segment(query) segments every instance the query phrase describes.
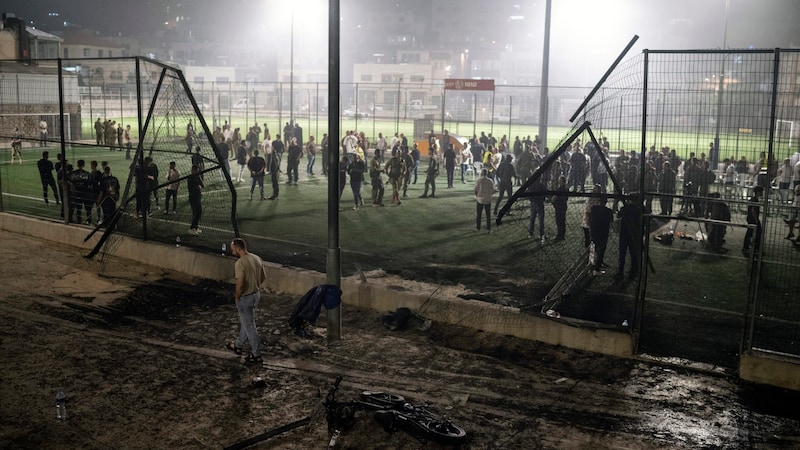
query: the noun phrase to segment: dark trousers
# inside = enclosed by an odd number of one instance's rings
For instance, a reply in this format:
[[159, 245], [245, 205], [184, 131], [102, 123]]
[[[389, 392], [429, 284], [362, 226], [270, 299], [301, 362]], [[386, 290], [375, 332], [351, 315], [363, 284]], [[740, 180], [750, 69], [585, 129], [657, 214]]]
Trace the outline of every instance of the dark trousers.
[[593, 241], [595, 245], [595, 259], [594, 270], [599, 271], [601, 270], [603, 263], [604, 256], [606, 251], [608, 241], [606, 236], [606, 239], [596, 239]]
[[486, 220], [486, 226], [487, 230], [491, 230], [491, 219], [490, 214], [491, 208], [491, 204], [483, 204], [476, 202], [476, 229], [480, 230], [481, 226], [482, 216], [485, 212]]
[[545, 235], [544, 218], [544, 203], [540, 204], [539, 202], [531, 201], [530, 206], [530, 211], [529, 234], [532, 236], [534, 232], [537, 217], [539, 221], [539, 236], [541, 237]]
[[372, 204], [382, 204], [382, 200], [384, 195], [384, 188], [383, 184], [379, 178], [372, 178], [371, 182], [372, 190]]
[[498, 187], [499, 195], [494, 208], [495, 215], [497, 214], [498, 208], [503, 199], [506, 193], [509, 199], [510, 199], [512, 195], [513, 188], [513, 184], [510, 180], [508, 183], [501, 182]]
[[660, 196], [659, 198], [661, 209], [661, 215], [672, 215], [673, 205], [674, 199], [671, 195], [669, 196]]
[[298, 182], [298, 174], [299, 160], [295, 159], [289, 159], [287, 163], [288, 167], [287, 166], [288, 178], [288, 182]]
[[624, 269], [626, 257], [626, 253], [629, 253], [631, 261], [631, 266], [629, 274], [631, 278], [635, 277], [638, 273], [639, 265], [639, 254], [638, 250], [634, 244], [633, 238], [629, 236], [627, 231], [623, 230], [620, 234], [619, 249], [619, 255], [618, 274], [620, 275], [624, 274]]
[[762, 228], [760, 224], [757, 224], [755, 228], [748, 228], [745, 235], [744, 240], [742, 251], [748, 251], [751, 243], [751, 239], [755, 240], [752, 245], [755, 252], [759, 251], [761, 243]]
[[260, 196], [262, 200], [264, 197], [264, 175], [262, 174], [251, 177], [250, 199], [252, 198], [256, 185], [258, 185], [260, 190]]
[[435, 179], [436, 179], [435, 175], [429, 174], [426, 178], [425, 182], [425, 186], [423, 195], [427, 196], [429, 185], [431, 189], [431, 196], [435, 196], [435, 188], [436, 190]]
[[361, 194], [362, 181], [354, 181], [351, 177], [350, 183], [351, 189], [353, 193], [354, 203], [355, 207], [359, 207], [362, 201]]
[[202, 204], [200, 196], [195, 196], [189, 195], [189, 201], [192, 212], [192, 222], [190, 228], [197, 229], [202, 213]]
[[278, 171], [271, 171], [270, 174], [271, 178], [272, 190], [272, 197], [277, 198], [279, 194], [279, 185], [278, 178], [279, 174]]
[[172, 199], [172, 212], [176, 211], [177, 197], [177, 190], [175, 190], [167, 189], [166, 192], [164, 208], [165, 208], [165, 211], [169, 211], [169, 207], [170, 199]]
[[557, 239], [564, 239], [566, 231], [566, 222], [567, 204], [560, 204], [557, 206], [555, 206], [555, 220], [557, 228]]
[[137, 193], [136, 200], [136, 206], [137, 214], [144, 215], [149, 214], [150, 210], [150, 192], [143, 192], [143, 190]]
[[104, 199], [100, 206], [103, 214], [103, 218], [104, 222], [110, 221], [116, 208], [116, 203], [114, 199], [108, 196], [104, 198]]
[[49, 204], [48, 197], [48, 186], [52, 189], [55, 199], [58, 204], [59, 200], [59, 195], [54, 178], [51, 175], [50, 177], [41, 179], [42, 186], [43, 190], [43, 197], [45, 202]]
[[454, 171], [455, 167], [446, 167], [447, 181], [447, 186], [449, 187], [453, 187], [454, 177]]

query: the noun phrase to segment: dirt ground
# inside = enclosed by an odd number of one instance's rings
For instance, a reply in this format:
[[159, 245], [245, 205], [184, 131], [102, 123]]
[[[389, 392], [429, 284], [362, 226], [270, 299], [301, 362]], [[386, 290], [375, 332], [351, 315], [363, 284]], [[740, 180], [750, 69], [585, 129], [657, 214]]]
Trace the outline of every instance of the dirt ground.
[[[236, 335], [238, 326], [230, 285], [200, 280], [118, 259], [103, 266], [83, 259], [77, 250], [0, 231], [0, 265], [5, 278], [0, 301], [0, 449], [98, 449], [185, 449], [222, 448], [309, 415], [337, 374], [344, 377], [339, 399], [354, 398], [363, 390], [396, 392], [415, 402], [428, 401], [468, 431], [470, 449], [504, 449], [796, 448], [800, 447], [799, 394], [757, 387], [724, 376], [595, 355], [437, 323], [425, 330], [390, 331], [379, 322], [380, 312], [343, 307], [343, 339], [338, 345], [326, 346], [324, 310], [313, 339], [295, 337], [286, 323], [297, 298], [267, 294], [259, 306], [257, 322], [266, 345], [264, 366], [248, 367], [222, 345]], [[342, 434], [338, 448], [367, 449], [441, 448], [401, 433], [385, 433], [368, 413], [361, 413], [355, 427]], [[254, 448], [309, 449], [327, 447], [325, 418], [257, 444]], [[55, 419], [54, 397], [59, 388], [67, 394], [68, 420]], [[263, 377], [267, 387], [252, 387], [254, 377]]]

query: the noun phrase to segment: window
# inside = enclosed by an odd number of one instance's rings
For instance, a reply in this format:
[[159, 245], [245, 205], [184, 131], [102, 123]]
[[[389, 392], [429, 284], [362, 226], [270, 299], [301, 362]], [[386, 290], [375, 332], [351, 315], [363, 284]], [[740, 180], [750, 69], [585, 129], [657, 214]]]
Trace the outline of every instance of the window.
[[421, 75], [411, 75], [410, 77], [410, 81], [414, 83], [420, 83], [424, 82], [425, 77]]
[[83, 56], [85, 57], [89, 57], [90, 55], [90, 49], [88, 48], [84, 48], [83, 51]]
[[370, 74], [362, 74], [360, 78], [362, 82], [371, 82], [372, 80], [372, 75]]
[[396, 105], [397, 99], [397, 92], [393, 90], [389, 91], [384, 91], [383, 93], [384, 101], [384, 105]]
[[403, 75], [401, 74], [382, 74], [381, 77], [382, 82], [387, 83], [402, 83], [403, 81]]
[[70, 58], [69, 57], [69, 49], [65, 47], [63, 50], [64, 55], [62, 56], [66, 59]]
[[113, 51], [109, 50], [108, 53], [108, 57], [113, 57]]
[[104, 53], [102, 49], [99, 49], [98, 52], [98, 57], [103, 57], [103, 53]]

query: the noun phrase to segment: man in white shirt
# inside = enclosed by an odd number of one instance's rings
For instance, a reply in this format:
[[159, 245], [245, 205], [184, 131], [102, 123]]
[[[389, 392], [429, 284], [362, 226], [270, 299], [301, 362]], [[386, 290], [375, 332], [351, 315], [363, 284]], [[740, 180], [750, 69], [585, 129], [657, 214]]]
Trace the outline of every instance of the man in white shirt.
[[380, 132], [376, 144], [376, 148], [377, 152], [375, 156], [376, 156], [382, 165], [384, 162], [384, 156], [387, 144], [385, 137]]
[[351, 164], [354, 160], [354, 155], [356, 147], [358, 143], [357, 139], [353, 131], [348, 131], [343, 141], [343, 145], [345, 153]]

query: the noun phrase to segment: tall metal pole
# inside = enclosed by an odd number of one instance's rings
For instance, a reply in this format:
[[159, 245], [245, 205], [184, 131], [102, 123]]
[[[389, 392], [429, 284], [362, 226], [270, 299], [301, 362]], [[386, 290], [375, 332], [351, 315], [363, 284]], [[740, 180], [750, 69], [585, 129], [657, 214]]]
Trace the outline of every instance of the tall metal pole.
[[[66, 155], [66, 146], [64, 124], [64, 92], [63, 69], [63, 61], [59, 57], [58, 62], [59, 103], [59, 126], [61, 131], [60, 136], [60, 143], [62, 162], [60, 170], [63, 182], [66, 183], [67, 172]], [[63, 223], [69, 223], [68, 206], [71, 200], [67, 188], [62, 191], [62, 205]], [[89, 94], [91, 100], [91, 85], [90, 83]]]
[[[719, 158], [720, 150], [720, 134], [723, 93], [724, 93], [724, 85], [725, 61], [728, 55], [723, 52], [722, 57], [721, 68], [719, 76], [719, 85], [717, 95], [717, 110], [715, 128], [715, 136], [713, 146], [714, 150], [713, 155], [708, 155], [713, 169], [716, 169]], [[726, 49], [729, 4], [729, 0], [725, 0], [725, 12], [724, 21], [723, 40], [722, 51]]]
[[293, 58], [294, 50], [294, 5], [292, 5], [291, 10], [291, 18], [290, 41], [290, 122], [293, 123], [293, 116], [294, 110], [293, 105], [294, 97], [293, 93], [294, 77], [294, 56]]
[[551, 18], [551, 6], [552, 0], [546, 0], [544, 35], [543, 54], [541, 82], [540, 106], [539, 119], [539, 136], [543, 148], [539, 149], [540, 153], [544, 154], [547, 144], [548, 110], [549, 67], [550, 34]]
[[[328, 98], [328, 123], [329, 145], [328, 160], [324, 162], [328, 165], [328, 244], [326, 264], [326, 283], [341, 287], [341, 251], [339, 247], [339, 174], [338, 165], [340, 149], [340, 0], [329, 0], [329, 14], [328, 83], [329, 87]], [[341, 340], [341, 305], [326, 310], [327, 328], [327, 344], [333, 344]]]

